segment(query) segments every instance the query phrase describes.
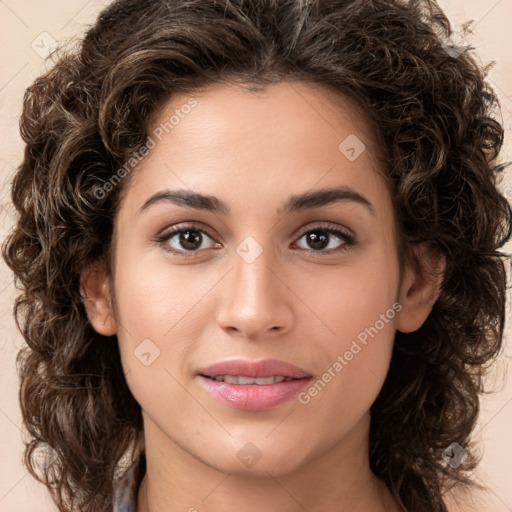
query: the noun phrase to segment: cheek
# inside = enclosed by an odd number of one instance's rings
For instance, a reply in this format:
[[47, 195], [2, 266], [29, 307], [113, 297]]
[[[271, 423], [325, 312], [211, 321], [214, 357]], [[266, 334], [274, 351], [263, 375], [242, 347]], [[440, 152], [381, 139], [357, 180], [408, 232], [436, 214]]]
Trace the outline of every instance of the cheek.
[[[350, 407], [355, 420], [360, 412], [370, 407], [381, 388], [386, 376], [392, 352], [396, 329], [396, 314], [402, 308], [396, 301], [398, 277], [398, 263], [391, 257], [369, 255], [349, 266], [338, 268], [330, 277], [316, 275], [315, 286], [311, 286], [311, 281], [302, 284], [298, 294], [307, 298], [307, 303], [313, 306], [314, 316], [308, 316], [310, 335], [322, 354], [320, 382], [312, 390], [312, 396], [319, 396], [319, 403], [324, 401]], [[305, 403], [310, 397], [304, 397]]]
[[[208, 291], [214, 287], [218, 279], [207, 270], [201, 271], [197, 269], [193, 272], [177, 265], [173, 266], [163, 261], [153, 261], [135, 265], [135, 259], [119, 258], [115, 275], [116, 319], [121, 356], [129, 386], [136, 399], [140, 397], [139, 404], [158, 399], [150, 394], [151, 390], [166, 388], [166, 395], [176, 383], [170, 376], [182, 381], [181, 373], [188, 369], [179, 362], [187, 362], [187, 355], [193, 348], [192, 340], [201, 339], [200, 333], [206, 318], [212, 314], [210, 301], [206, 300]], [[179, 395], [179, 386], [175, 390]]]
[[335, 437], [348, 432], [370, 408], [378, 395], [386, 378], [392, 354], [395, 335], [395, 321], [398, 305], [394, 303], [392, 294], [375, 294], [355, 294], [348, 295], [346, 300], [340, 301], [337, 305], [330, 303], [324, 317], [325, 321], [335, 333], [317, 337], [317, 347], [322, 351], [323, 356], [317, 377], [299, 398], [299, 402], [317, 418], [318, 423], [331, 425], [331, 435]]
[[118, 337], [123, 367], [126, 375], [127, 383], [134, 397], [145, 411], [157, 411], [162, 421], [171, 421], [172, 413], [190, 401], [182, 385], [185, 380], [184, 376], [188, 370], [189, 355], [194, 346], [193, 340], [201, 339], [201, 326], [204, 322], [206, 301], [200, 301], [207, 291], [199, 278], [190, 280], [190, 275], [175, 269], [171, 275], [156, 267], [146, 266], [138, 271], [135, 278], [129, 279], [120, 272], [118, 278], [119, 285], [116, 289], [119, 323]]
[[[158, 414], [169, 418], [173, 411], [195, 406], [185, 388], [194, 369], [194, 354], [204, 336], [205, 328], [211, 326], [215, 316], [216, 299], [226, 269], [215, 269], [210, 265], [177, 264], [155, 251], [146, 255], [139, 249], [131, 251], [127, 250], [117, 260], [115, 283], [117, 313], [116, 318], [119, 322], [118, 337], [123, 367], [129, 388], [137, 401], [145, 411], [159, 411]], [[138, 257], [127, 257], [131, 254]]]
[[162, 255], [161, 256], [132, 259], [128, 257], [120, 258], [116, 271], [116, 301], [118, 305], [118, 320], [136, 337], [146, 337], [151, 334], [164, 341], [184, 325], [188, 327], [193, 326], [190, 317], [194, 316], [196, 307], [201, 300], [215, 285], [218, 280], [207, 267], [193, 267], [170, 263]]
[[397, 298], [398, 266], [396, 261], [383, 255], [375, 258], [370, 253], [353, 259], [350, 264], [338, 266], [327, 272], [324, 270], [317, 272], [308, 279], [297, 279], [294, 288], [298, 296], [304, 299], [304, 304], [308, 307], [306, 328], [314, 328], [317, 333], [316, 339], [327, 348], [330, 353], [348, 350], [351, 342], [357, 338], [364, 342], [365, 335], [370, 329], [373, 333], [375, 326], [384, 338], [392, 338], [394, 333], [394, 322], [397, 306], [393, 307]]

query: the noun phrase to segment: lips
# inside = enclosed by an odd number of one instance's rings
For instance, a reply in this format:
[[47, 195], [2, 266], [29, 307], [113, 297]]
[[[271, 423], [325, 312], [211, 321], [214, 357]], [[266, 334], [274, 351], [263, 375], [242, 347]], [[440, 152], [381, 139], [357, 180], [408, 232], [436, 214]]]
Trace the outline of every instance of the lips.
[[275, 377], [284, 377], [285, 380], [310, 378], [312, 376], [305, 370], [289, 363], [276, 359], [265, 359], [257, 362], [253, 362], [241, 359], [234, 359], [220, 362], [202, 369], [198, 371], [198, 374], [213, 379], [226, 376], [233, 377], [244, 377], [256, 379]]
[[290, 401], [294, 397], [296, 397], [307, 384], [312, 376], [303, 369], [291, 364], [275, 359], [266, 359], [258, 362], [236, 359], [220, 362], [202, 369], [198, 373], [199, 382], [210, 396], [222, 404], [236, 409], [254, 412], [270, 410]]

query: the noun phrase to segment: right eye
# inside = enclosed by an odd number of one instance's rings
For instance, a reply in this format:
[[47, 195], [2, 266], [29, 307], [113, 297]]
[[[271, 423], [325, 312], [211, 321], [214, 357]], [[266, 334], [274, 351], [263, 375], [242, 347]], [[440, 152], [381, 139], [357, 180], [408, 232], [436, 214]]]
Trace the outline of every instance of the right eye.
[[[220, 246], [220, 244], [214, 241], [212, 237], [205, 231], [192, 224], [183, 226], [175, 226], [158, 237], [156, 241], [162, 245], [166, 251], [186, 257], [191, 257], [196, 256], [199, 251]], [[211, 243], [209, 247], [203, 247], [206, 237], [214, 242], [213, 247]]]

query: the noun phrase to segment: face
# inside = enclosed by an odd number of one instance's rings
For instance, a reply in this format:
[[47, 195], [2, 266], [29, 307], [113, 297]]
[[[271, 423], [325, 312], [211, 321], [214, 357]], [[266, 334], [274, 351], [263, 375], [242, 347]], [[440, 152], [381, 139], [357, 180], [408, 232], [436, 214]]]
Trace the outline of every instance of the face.
[[[379, 393], [389, 365], [396, 328], [406, 302], [415, 294], [406, 291], [413, 277], [400, 281], [392, 200], [373, 151], [371, 138], [354, 104], [312, 84], [282, 82], [257, 93], [235, 86], [212, 86], [191, 96], [174, 96], [153, 119], [149, 130], [152, 146], [130, 178], [115, 219], [112, 288], [114, 299], [112, 327], [117, 334], [128, 385], [143, 411], [145, 434], [158, 437], [160, 443], [180, 447], [200, 462], [223, 471], [282, 474], [295, 469], [340, 445], [368, 422], [368, 410]], [[222, 383], [200, 375], [211, 364], [238, 359], [256, 363], [270, 357], [302, 369], [306, 378], [271, 385]], [[262, 458], [252, 466], [241, 463], [244, 450]], [[192, 201], [173, 192], [208, 196]], [[314, 195], [328, 189], [334, 192]]]

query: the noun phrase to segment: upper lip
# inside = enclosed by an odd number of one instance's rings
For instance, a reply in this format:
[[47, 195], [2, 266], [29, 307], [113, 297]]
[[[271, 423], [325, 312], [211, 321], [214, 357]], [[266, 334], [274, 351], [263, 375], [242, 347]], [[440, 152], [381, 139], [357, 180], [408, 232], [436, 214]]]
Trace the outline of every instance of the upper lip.
[[199, 370], [200, 375], [211, 377], [227, 375], [234, 376], [245, 376], [255, 378], [262, 378], [274, 376], [281, 376], [295, 378], [299, 379], [312, 377], [304, 370], [296, 366], [277, 359], [266, 359], [255, 362], [241, 359], [233, 359], [231, 360], [222, 361]]

